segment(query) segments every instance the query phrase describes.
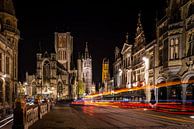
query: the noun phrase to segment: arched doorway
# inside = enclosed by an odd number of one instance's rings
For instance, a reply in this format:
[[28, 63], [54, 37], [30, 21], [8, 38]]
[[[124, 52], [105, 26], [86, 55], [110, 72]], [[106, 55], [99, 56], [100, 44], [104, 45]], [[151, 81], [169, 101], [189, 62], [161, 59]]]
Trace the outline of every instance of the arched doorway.
[[57, 96], [59, 100], [62, 99], [63, 95], [63, 87], [61, 82], [59, 82], [57, 86]]
[[[167, 100], [167, 87], [165, 86], [163, 87], [159, 87], [158, 90], [158, 102], [166, 102]], [[162, 81], [158, 84], [165, 84], [165, 81]]]
[[[169, 101], [172, 102], [182, 102], [182, 88], [181, 84], [174, 84], [176, 85], [169, 86], [168, 89], [168, 93]], [[181, 81], [179, 80], [181, 79], [177, 78], [171, 81], [172, 83], [179, 82]]]
[[[186, 102], [187, 104], [191, 104], [194, 105], [194, 101], [193, 103], [194, 99], [194, 83], [189, 83], [187, 87], [186, 90]], [[187, 81], [190, 82], [192, 80], [193, 81], [194, 80], [194, 76], [193, 76]]]

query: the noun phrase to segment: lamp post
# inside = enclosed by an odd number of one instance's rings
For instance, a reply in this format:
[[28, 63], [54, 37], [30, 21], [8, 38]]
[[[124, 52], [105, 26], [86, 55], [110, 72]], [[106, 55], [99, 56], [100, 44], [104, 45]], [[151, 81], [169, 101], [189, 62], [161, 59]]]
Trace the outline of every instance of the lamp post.
[[145, 74], [144, 73], [145, 80], [146, 91], [145, 89], [146, 96], [146, 102], [149, 103], [151, 99], [151, 95], [149, 81], [149, 58], [145, 57], [141, 58], [143, 59], [145, 68], [144, 70]]

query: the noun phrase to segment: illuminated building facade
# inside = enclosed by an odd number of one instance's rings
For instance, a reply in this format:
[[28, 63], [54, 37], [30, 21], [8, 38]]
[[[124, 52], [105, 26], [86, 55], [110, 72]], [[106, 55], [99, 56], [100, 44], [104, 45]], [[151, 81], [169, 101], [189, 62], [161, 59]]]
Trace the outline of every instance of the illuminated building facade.
[[[176, 82], [178, 81], [182, 83], [188, 83], [189, 81], [194, 79], [194, 37], [193, 39], [194, 29], [193, 25], [194, 19], [194, 0], [170, 0], [168, 2], [168, 6], [166, 10], [166, 15], [161, 20], [157, 22], [157, 36], [156, 40], [157, 44], [157, 53], [158, 58], [156, 58], [155, 79], [155, 84], [170, 82]], [[156, 93], [159, 100], [183, 100], [184, 103], [185, 100], [194, 99], [193, 84], [180, 84], [178, 85], [158, 88]]]
[[[136, 34], [135, 38], [135, 42], [130, 45], [129, 43], [123, 45], [123, 49], [128, 45], [128, 49], [126, 53], [129, 53], [128, 59], [126, 62], [123, 52], [120, 52], [118, 48], [115, 49], [115, 62], [113, 68], [114, 73], [115, 85], [120, 88], [126, 88], [128, 85], [128, 88], [145, 87], [143, 90], [129, 92], [129, 99], [139, 101], [144, 100], [149, 101], [152, 99], [156, 99], [156, 101], [179, 101], [184, 103], [188, 100], [194, 99], [194, 83], [190, 83], [194, 78], [194, 16], [194, 0], [169, 0], [167, 3], [166, 14], [161, 20], [157, 21], [156, 28], [156, 38], [151, 42], [147, 43], [145, 39], [143, 28], [141, 22], [141, 17], [139, 13], [137, 24]], [[129, 73], [126, 78], [125, 68], [129, 69]], [[130, 65], [126, 68], [126, 64]], [[154, 94], [151, 94], [152, 89]]]
[[106, 58], [104, 58], [102, 64], [102, 83], [104, 86], [104, 91], [111, 91], [108, 89], [112, 89], [110, 87], [110, 85], [108, 85], [108, 81], [110, 81], [109, 65], [109, 60]]
[[56, 31], [55, 36], [55, 52], [57, 53], [50, 53], [50, 54], [46, 52], [42, 53], [37, 53], [37, 62], [36, 73], [33, 77], [33, 75], [28, 75], [27, 73], [26, 80], [30, 85], [32, 88], [31, 95], [34, 96], [39, 95], [39, 96], [57, 99], [74, 99], [76, 96], [76, 82], [77, 71], [75, 70], [71, 70], [70, 65], [72, 60], [73, 46], [73, 38], [70, 34], [69, 32], [63, 33], [57, 33]]
[[83, 81], [84, 85], [84, 90], [85, 94], [88, 94], [95, 93], [95, 85], [92, 84], [92, 59], [91, 54], [90, 56], [88, 49], [88, 45], [86, 41], [86, 45], [84, 54], [80, 57], [79, 58], [77, 61], [78, 73], [78, 81]]
[[0, 0], [0, 112], [1, 110], [0, 117], [1, 117], [11, 110], [13, 106], [13, 102], [14, 102], [17, 95], [17, 88], [18, 82], [17, 84], [18, 78], [18, 42], [20, 37], [20, 33], [17, 27], [17, 19], [15, 14], [15, 10], [13, 5], [12, 0]]

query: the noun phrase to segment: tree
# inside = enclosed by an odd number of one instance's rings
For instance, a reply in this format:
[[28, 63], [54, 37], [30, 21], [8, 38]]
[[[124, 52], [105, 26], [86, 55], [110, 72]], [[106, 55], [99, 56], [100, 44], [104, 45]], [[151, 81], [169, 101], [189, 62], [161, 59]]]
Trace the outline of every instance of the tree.
[[82, 96], [84, 93], [84, 85], [83, 81], [78, 81], [78, 97]]

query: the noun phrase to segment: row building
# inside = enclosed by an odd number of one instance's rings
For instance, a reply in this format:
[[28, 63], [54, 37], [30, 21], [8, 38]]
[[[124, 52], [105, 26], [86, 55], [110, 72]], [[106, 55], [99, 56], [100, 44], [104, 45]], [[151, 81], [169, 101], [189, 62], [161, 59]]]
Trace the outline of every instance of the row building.
[[114, 80], [116, 88], [139, 88], [143, 90], [133, 90], [129, 92], [127, 96], [129, 100], [136, 101], [149, 101], [153, 99], [157, 101], [180, 101], [184, 103], [194, 99], [194, 35], [194, 0], [168, 0], [167, 3], [166, 13], [164, 17], [156, 23], [156, 38], [150, 42], [146, 41], [144, 30], [141, 21], [141, 14], [138, 15], [137, 25], [135, 39], [133, 43], [128, 43], [128, 35], [126, 36], [126, 40], [121, 50], [117, 46], [115, 49], [115, 61], [113, 65]]
[[20, 31], [18, 30], [17, 23], [17, 19], [15, 13], [15, 11], [12, 0], [0, 0], [0, 118], [9, 113], [13, 106], [13, 102], [14, 102], [17, 95], [18, 75], [18, 44], [20, 37]]

